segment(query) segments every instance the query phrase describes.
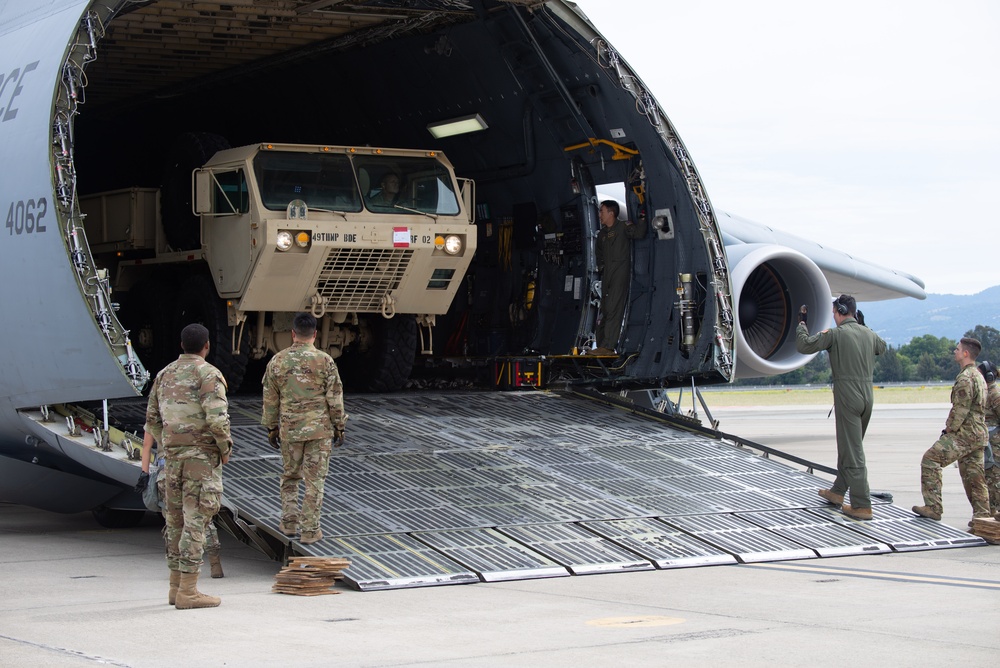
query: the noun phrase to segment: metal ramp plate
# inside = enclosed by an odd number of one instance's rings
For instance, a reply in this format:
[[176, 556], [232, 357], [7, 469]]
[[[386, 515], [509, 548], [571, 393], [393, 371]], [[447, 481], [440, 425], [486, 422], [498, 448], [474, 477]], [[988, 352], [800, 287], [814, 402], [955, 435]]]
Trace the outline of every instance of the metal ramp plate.
[[349, 559], [352, 565], [343, 572], [346, 580], [362, 591], [480, 582], [478, 576], [442, 553], [429, 547], [406, 534], [388, 534], [381, 535], [326, 538], [310, 545], [297, 544], [297, 551], [312, 556], [333, 556]]
[[510, 527], [500, 527], [498, 530], [517, 541], [563, 565], [575, 575], [644, 570], [654, 569], [653, 564], [618, 546], [606, 539], [573, 524], [558, 524]]
[[[224, 471], [225, 504], [244, 526], [253, 525], [259, 541], [278, 541], [301, 553], [350, 558], [348, 581], [365, 590], [629, 570], [806, 558], [832, 555], [984, 545], [983, 539], [887, 505], [877, 505], [873, 522], [857, 522], [830, 508], [815, 492], [830, 482], [728, 442], [674, 428], [664, 422], [580, 397], [544, 392], [505, 393], [473, 391], [348, 396], [351, 419], [347, 443], [332, 454], [323, 507], [323, 541], [306, 547], [278, 533], [280, 458], [260, 425], [260, 397], [232, 396], [229, 408], [236, 451]], [[141, 432], [146, 401], [137, 397], [112, 404], [112, 419]]]
[[854, 531], [889, 545], [893, 550], [899, 552], [986, 545], [985, 541], [980, 537], [954, 528], [940, 522], [918, 516], [910, 511], [891, 505], [874, 506], [873, 519], [868, 521], [855, 520], [830, 507], [810, 509], [810, 512], [822, 518], [848, 527]]
[[826, 520], [822, 520], [816, 515], [802, 509], [782, 511], [751, 513], [740, 513], [739, 517], [814, 550], [820, 557], [828, 557], [891, 552], [891, 548], [886, 544], [874, 540], [870, 541], [859, 540], [859, 534], [839, 525]]
[[564, 567], [493, 529], [476, 529], [459, 531], [414, 533], [415, 538], [440, 551], [476, 573], [485, 582], [570, 576], [569, 571]]
[[733, 515], [705, 515], [701, 516], [673, 517], [662, 519], [671, 525], [681, 529], [708, 543], [716, 546], [732, 554], [743, 563], [814, 558], [818, 555], [815, 552], [793, 541]]
[[584, 527], [648, 559], [661, 569], [730, 564], [737, 563], [734, 556], [716, 547], [697, 539], [653, 518], [590, 522], [581, 523]]

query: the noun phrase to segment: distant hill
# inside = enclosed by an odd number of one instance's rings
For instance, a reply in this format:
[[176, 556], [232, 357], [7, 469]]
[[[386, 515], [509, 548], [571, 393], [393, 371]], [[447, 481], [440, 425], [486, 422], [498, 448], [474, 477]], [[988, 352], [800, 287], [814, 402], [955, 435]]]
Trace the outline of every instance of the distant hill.
[[925, 300], [907, 298], [878, 302], [859, 303], [859, 309], [863, 311], [867, 324], [894, 347], [906, 344], [913, 338], [927, 334], [957, 340], [977, 325], [985, 325], [1000, 330], [1000, 284], [973, 295], [928, 294]]

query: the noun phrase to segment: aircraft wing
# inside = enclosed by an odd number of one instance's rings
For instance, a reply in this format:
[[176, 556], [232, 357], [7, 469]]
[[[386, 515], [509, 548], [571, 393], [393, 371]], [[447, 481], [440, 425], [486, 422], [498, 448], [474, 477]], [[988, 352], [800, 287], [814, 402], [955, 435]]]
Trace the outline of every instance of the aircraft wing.
[[859, 302], [879, 301], [907, 297], [925, 299], [924, 283], [921, 279], [906, 273], [888, 268], [852, 255], [723, 211], [718, 211], [718, 219], [727, 250], [742, 244], [771, 244], [790, 248], [801, 253], [814, 262], [826, 278], [832, 294], [850, 294]]

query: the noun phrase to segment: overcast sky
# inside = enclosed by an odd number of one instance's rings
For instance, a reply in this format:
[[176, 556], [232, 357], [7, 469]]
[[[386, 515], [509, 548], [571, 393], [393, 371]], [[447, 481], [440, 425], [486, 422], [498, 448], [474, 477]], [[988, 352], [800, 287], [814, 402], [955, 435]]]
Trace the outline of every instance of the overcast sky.
[[785, 0], [579, 0], [577, 4], [652, 91], [690, 152], [715, 207], [920, 277], [929, 293], [972, 294], [1000, 283], [1000, 233], [997, 220], [1000, 174], [1000, 1], [850, 0], [819, 3]]

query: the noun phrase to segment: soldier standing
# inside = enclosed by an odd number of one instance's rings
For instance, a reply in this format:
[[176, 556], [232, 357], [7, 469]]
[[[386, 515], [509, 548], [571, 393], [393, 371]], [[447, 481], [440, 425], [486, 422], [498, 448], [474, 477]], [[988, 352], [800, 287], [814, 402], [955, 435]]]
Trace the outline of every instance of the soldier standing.
[[975, 338], [962, 338], [954, 350], [954, 358], [961, 368], [951, 392], [952, 407], [941, 435], [931, 448], [926, 451], [921, 462], [921, 489], [925, 505], [912, 507], [913, 513], [939, 521], [943, 512], [941, 493], [942, 483], [942, 468], [957, 461], [965, 490], [973, 509], [973, 518], [989, 518], [989, 498], [984, 475], [984, 449], [988, 443], [985, 416], [987, 393], [986, 382], [975, 366], [975, 360], [981, 350], [981, 343]]
[[[796, 349], [805, 355], [828, 349], [832, 374], [836, 421], [837, 459], [837, 475], [831, 489], [818, 490], [819, 495], [831, 504], [839, 506], [844, 514], [860, 520], [872, 520], [872, 511], [863, 441], [871, 416], [874, 402], [872, 385], [875, 357], [884, 353], [887, 348], [885, 341], [865, 325], [857, 310], [856, 300], [848, 295], [840, 295], [833, 303], [833, 316], [837, 326], [812, 336], [808, 334], [806, 307], [801, 308], [796, 334]], [[844, 504], [844, 493], [850, 491], [851, 504]]]
[[985, 419], [988, 432], [988, 444], [984, 450], [985, 472], [985, 477], [988, 490], [990, 509], [995, 518], [1000, 519], [1000, 466], [997, 462], [1000, 457], [1000, 408], [1000, 389], [997, 385], [997, 368], [991, 361], [983, 361], [977, 367], [983, 376], [987, 386], [986, 415]]
[[[224, 574], [221, 563], [221, 546], [214, 520], [210, 520], [206, 526], [205, 533], [205, 552], [208, 556], [210, 565], [210, 573], [212, 578], [223, 578]], [[141, 473], [134, 491], [141, 494], [149, 483], [149, 468], [153, 459], [152, 452], [155, 442], [151, 433], [145, 432], [141, 453]], [[161, 447], [157, 449], [156, 463], [159, 468], [156, 479], [153, 483], [157, 486], [157, 496], [160, 501], [160, 511], [165, 520], [166, 516], [165, 500], [166, 496], [166, 482], [165, 449]], [[161, 533], [169, 554], [169, 543], [165, 524]], [[170, 605], [174, 604], [175, 600], [169, 600]]]
[[[263, 380], [263, 408], [262, 423], [268, 431], [269, 443], [282, 452], [283, 472], [280, 481], [282, 517], [278, 530], [291, 537], [301, 530], [301, 543], [308, 544], [322, 539], [320, 520], [325, 480], [332, 448], [343, 443], [347, 415], [344, 410], [343, 388], [336, 364], [330, 355], [314, 348], [317, 324], [316, 318], [308, 313], [297, 313], [293, 320], [292, 345], [276, 354], [268, 363]], [[300, 512], [298, 501], [299, 481], [306, 487]]]
[[220, 509], [222, 489], [222, 465], [228, 462], [233, 447], [224, 378], [219, 370], [205, 360], [209, 350], [209, 331], [201, 324], [189, 324], [181, 332], [182, 355], [156, 376], [150, 392], [146, 416], [145, 431], [164, 447], [166, 475], [165, 481], [167, 542], [167, 560], [170, 571], [170, 600], [178, 610], [220, 606], [221, 599], [198, 592], [197, 586], [205, 540], [205, 527]]
[[595, 256], [597, 268], [601, 275], [601, 297], [599, 320], [595, 334], [597, 348], [587, 354], [600, 355], [614, 355], [621, 333], [631, 277], [631, 240], [645, 237], [647, 229], [645, 221], [637, 224], [619, 220], [620, 206], [614, 199], [601, 202], [599, 212], [600, 228], [595, 245]]

